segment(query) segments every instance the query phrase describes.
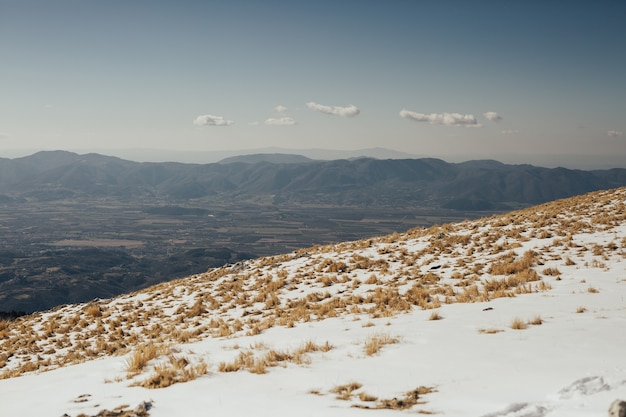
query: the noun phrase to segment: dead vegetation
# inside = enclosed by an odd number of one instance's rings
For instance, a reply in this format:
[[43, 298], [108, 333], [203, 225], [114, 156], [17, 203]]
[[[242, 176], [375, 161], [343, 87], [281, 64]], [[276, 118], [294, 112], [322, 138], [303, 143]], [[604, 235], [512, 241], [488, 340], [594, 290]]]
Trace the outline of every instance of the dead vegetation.
[[179, 382], [185, 382], [193, 380], [200, 376], [207, 374], [208, 370], [208, 366], [203, 360], [193, 363], [185, 356], [181, 356], [169, 355], [167, 361], [154, 366], [153, 371], [147, 378], [132, 385], [139, 386], [151, 389], [164, 388]]
[[[435, 387], [420, 386], [399, 396], [388, 399], [380, 398], [364, 391], [358, 392], [363, 386], [360, 382], [351, 382], [346, 384], [334, 387], [328, 392], [335, 394], [335, 398], [342, 401], [356, 401], [351, 406], [355, 408], [381, 410], [385, 409], [390, 410], [407, 410], [412, 408], [416, 405], [422, 405], [426, 404], [422, 397], [427, 394], [436, 392]], [[432, 413], [424, 410], [419, 410], [418, 413], [423, 414], [430, 414]], [[321, 395], [318, 390], [313, 394]]]
[[112, 410], [103, 410], [92, 416], [82, 413], [76, 416], [79, 417], [149, 417], [150, 415], [149, 411], [152, 407], [152, 402], [148, 401], [144, 401], [135, 408], [130, 410], [128, 405], [123, 405], [119, 406]]
[[[626, 188], [600, 192], [544, 204], [531, 208], [475, 221], [413, 229], [401, 234], [302, 249], [289, 254], [262, 258], [210, 270], [205, 273], [161, 284], [110, 300], [98, 300], [87, 304], [62, 306], [54, 310], [22, 317], [14, 321], [0, 321], [0, 378], [9, 378], [29, 372], [48, 370], [108, 355], [128, 355], [126, 372], [132, 377], [151, 369], [161, 376], [145, 384], [158, 386], [169, 381], [182, 381], [186, 372], [202, 375], [202, 369], [191, 370], [195, 364], [189, 363], [181, 369], [163, 348], [208, 338], [229, 338], [258, 335], [275, 326], [294, 327], [304, 323], [345, 316], [371, 320], [390, 317], [417, 309], [432, 310], [430, 320], [440, 319], [445, 304], [483, 302], [502, 297], [516, 297], [528, 293], [549, 291], [555, 280], [562, 279], [570, 268], [606, 268], [608, 260], [626, 258], [626, 238], [614, 234], [608, 241], [587, 247], [577, 236], [582, 233], [609, 232], [626, 221]], [[274, 366], [305, 364], [316, 346], [322, 351], [331, 348], [330, 343], [318, 347], [313, 342], [304, 352], [261, 349], [242, 350], [238, 358], [218, 364], [221, 372], [244, 370], [261, 374]], [[395, 339], [378, 335], [365, 342], [366, 355], [374, 355]], [[497, 333], [497, 329], [483, 329], [481, 333]], [[586, 291], [593, 293], [600, 290], [590, 285]], [[530, 239], [538, 239], [533, 247], [527, 246]]]
[[254, 374], [262, 374], [266, 373], [268, 368], [279, 366], [284, 366], [288, 363], [303, 365], [310, 363], [310, 358], [308, 354], [314, 352], [329, 352], [333, 347], [328, 341], [322, 345], [318, 345], [312, 341], [308, 341], [293, 351], [270, 349], [263, 345], [258, 345], [246, 350], [242, 350], [234, 360], [230, 362], [219, 362], [218, 369], [219, 372], [236, 372], [244, 370]]
[[377, 334], [370, 337], [365, 341], [364, 347], [364, 351], [367, 356], [371, 356], [379, 353], [383, 346], [391, 344], [395, 344], [399, 342], [398, 338], [383, 333], [381, 334]]

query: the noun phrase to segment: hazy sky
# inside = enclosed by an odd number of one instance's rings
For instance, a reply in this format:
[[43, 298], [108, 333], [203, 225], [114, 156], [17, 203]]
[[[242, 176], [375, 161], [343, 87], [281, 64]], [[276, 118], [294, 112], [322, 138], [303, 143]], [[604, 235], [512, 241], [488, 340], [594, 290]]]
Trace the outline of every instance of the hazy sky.
[[150, 148], [206, 151], [270, 147], [350, 149], [384, 147], [421, 155], [565, 154], [622, 156], [626, 162], [626, 1], [606, 1], [443, 1], [348, 1], [297, 1], [21, 0], [0, 0], [0, 149], [79, 149]]

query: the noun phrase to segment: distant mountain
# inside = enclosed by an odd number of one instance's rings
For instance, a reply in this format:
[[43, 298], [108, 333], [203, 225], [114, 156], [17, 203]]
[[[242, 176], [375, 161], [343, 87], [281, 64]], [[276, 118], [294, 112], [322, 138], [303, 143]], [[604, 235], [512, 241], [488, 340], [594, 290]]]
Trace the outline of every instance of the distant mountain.
[[[406, 159], [417, 158], [422, 156], [380, 147], [350, 150], [323, 149], [319, 148], [305, 149], [274, 147], [266, 147], [242, 150], [219, 150], [215, 151], [156, 149], [128, 149], [74, 150], [78, 153], [88, 153], [95, 152], [108, 155], [113, 155], [124, 159], [141, 162], [174, 162], [206, 164], [218, 162], [224, 159], [241, 155], [262, 154], [286, 154], [301, 155], [311, 159], [318, 160], [352, 159], [366, 157], [378, 159]], [[1, 151], [4, 156], [13, 157], [13, 155], [26, 155], [32, 152], [22, 150], [13, 152], [5, 150]]]
[[226, 158], [218, 162], [221, 164], [238, 163], [249, 163], [251, 164], [263, 162], [267, 162], [276, 164], [295, 163], [302, 163], [313, 162], [313, 160], [304, 156], [295, 154], [265, 153], [260, 153], [258, 154], [242, 155]]
[[509, 209], [598, 190], [626, 186], [626, 169], [585, 171], [560, 168], [545, 168], [528, 165], [509, 165], [494, 161], [474, 161], [451, 163], [432, 158], [387, 160], [364, 158], [349, 160], [315, 161], [296, 155], [255, 155], [231, 159], [224, 163], [203, 164], [161, 163], [140, 163], [97, 154], [82, 155], [58, 151], [38, 153], [29, 157], [0, 160], [0, 193], [4, 201], [24, 199], [50, 200], [77, 197], [114, 197], [123, 198], [154, 197], [173, 200], [219, 197], [223, 201], [243, 199], [261, 195], [269, 196], [277, 203], [383, 206], [415, 206], [469, 210]]

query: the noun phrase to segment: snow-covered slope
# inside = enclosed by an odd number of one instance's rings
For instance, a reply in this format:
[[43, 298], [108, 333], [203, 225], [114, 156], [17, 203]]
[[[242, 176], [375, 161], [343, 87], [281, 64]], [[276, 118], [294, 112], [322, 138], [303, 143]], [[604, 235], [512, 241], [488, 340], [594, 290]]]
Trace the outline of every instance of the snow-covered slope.
[[66, 306], [11, 322], [0, 322], [0, 416], [120, 415], [181, 416], [340, 416], [430, 413], [449, 416], [575, 416], [606, 415], [609, 404], [616, 398], [626, 399], [626, 188], [588, 194], [490, 218], [411, 231], [401, 234], [302, 250], [294, 253], [244, 262], [109, 300]]

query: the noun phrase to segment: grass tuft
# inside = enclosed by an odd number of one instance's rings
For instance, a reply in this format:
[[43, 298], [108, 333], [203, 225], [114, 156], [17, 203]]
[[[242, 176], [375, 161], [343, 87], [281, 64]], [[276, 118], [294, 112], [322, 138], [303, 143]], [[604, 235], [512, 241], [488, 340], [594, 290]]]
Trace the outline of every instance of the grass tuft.
[[378, 334], [370, 337], [365, 341], [365, 345], [364, 349], [367, 356], [371, 356], [377, 354], [385, 345], [398, 343], [399, 339], [391, 336], [387, 334]]
[[510, 326], [512, 329], [517, 330], [522, 330], [528, 328], [527, 323], [519, 318], [515, 318], [512, 322]]
[[443, 319], [443, 318], [438, 311], [433, 311], [430, 315], [428, 320], [433, 321], [439, 320]]

